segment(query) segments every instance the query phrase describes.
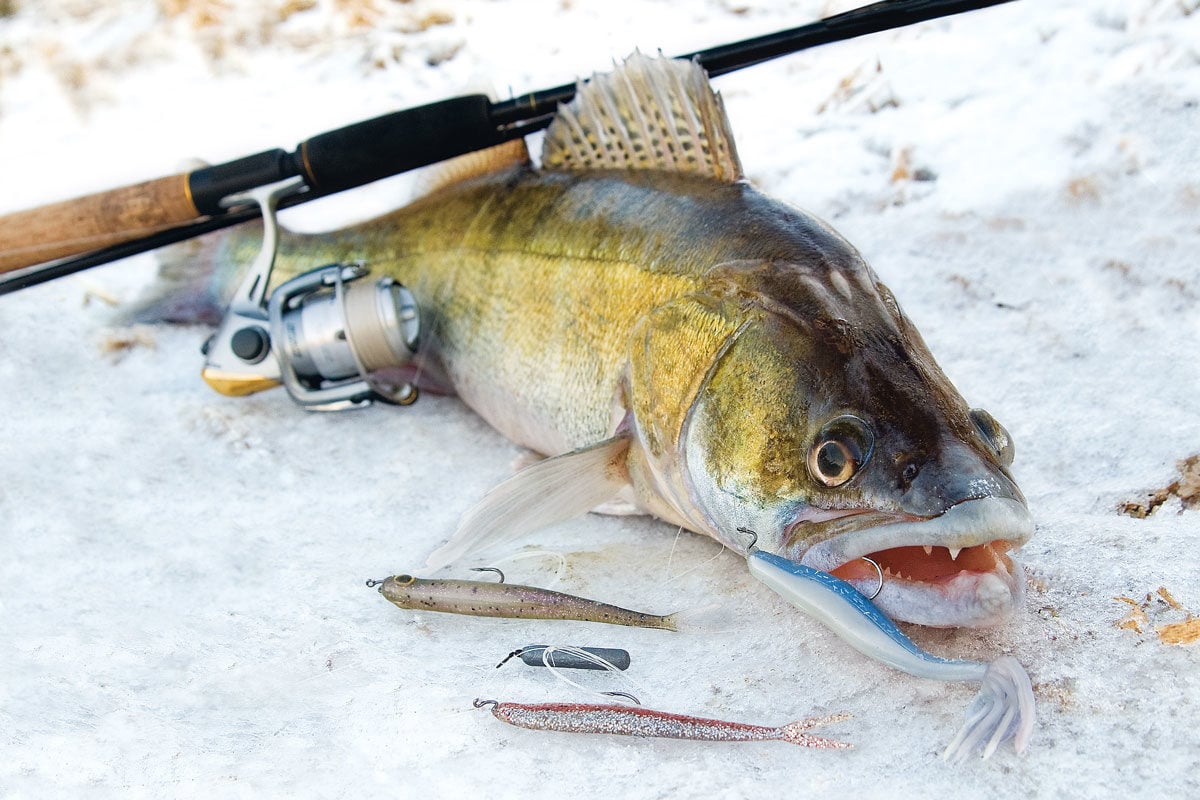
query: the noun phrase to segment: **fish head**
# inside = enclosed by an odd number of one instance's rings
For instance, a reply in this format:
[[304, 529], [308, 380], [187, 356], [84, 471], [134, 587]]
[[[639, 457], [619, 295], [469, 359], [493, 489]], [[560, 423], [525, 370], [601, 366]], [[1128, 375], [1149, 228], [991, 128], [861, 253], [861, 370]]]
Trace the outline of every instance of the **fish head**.
[[754, 546], [841, 577], [868, 594], [892, 618], [938, 627], [994, 625], [1009, 616], [1022, 597], [1024, 575], [1010, 552], [1031, 537], [1033, 526], [1022, 495], [1009, 471], [1014, 451], [1008, 432], [985, 411], [970, 408], [933, 360], [919, 334], [864, 263], [837, 278], [810, 267], [771, 265], [769, 280], [740, 280], [737, 290], [703, 302], [721, 320], [703, 376], [694, 379], [685, 408], [673, 411], [678, 436], [673, 448], [656, 459], [658, 477], [670, 485], [676, 507], [690, 523], [743, 553]]

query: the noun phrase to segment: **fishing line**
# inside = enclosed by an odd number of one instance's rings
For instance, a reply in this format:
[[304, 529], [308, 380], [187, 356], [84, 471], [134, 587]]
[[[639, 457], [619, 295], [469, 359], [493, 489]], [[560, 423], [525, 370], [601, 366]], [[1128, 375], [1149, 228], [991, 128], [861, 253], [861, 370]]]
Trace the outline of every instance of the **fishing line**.
[[727, 548], [722, 542], [721, 549], [712, 557], [676, 575], [671, 575], [671, 569], [678, 542], [684, 532], [684, 528], [679, 526], [673, 540], [671, 550], [664, 571], [666, 575], [666, 582], [669, 583], [677, 580], [696, 570], [700, 569], [720, 558]]
[[697, 570], [704, 568], [718, 559], [726, 552], [727, 548], [722, 542], [720, 548], [716, 554], [708, 559], [698, 563], [691, 567], [675, 575], [670, 575], [670, 562], [668, 563], [667, 572], [667, 583], [673, 582], [682, 578]]
[[[511, 652], [496, 665], [497, 670], [514, 657], [518, 657], [523, 664], [535, 667], [543, 667], [542, 654], [547, 645], [527, 645]], [[609, 661], [618, 669], [624, 671], [631, 665], [631, 659], [629, 653], [623, 649], [582, 646], [581, 649]], [[604, 668], [590, 660], [573, 658], [570, 654], [561, 652], [553, 657], [555, 666], [569, 669], [600, 670]]]
[[[442, 331], [443, 320], [435, 314], [429, 324], [422, 323], [423, 328], [420, 334], [420, 341], [439, 341]], [[421, 380], [426, 371], [426, 360], [419, 357], [414, 359], [412, 363], [415, 367], [412, 380], [412, 385], [421, 386]], [[444, 288], [434, 295], [434, 302], [439, 303], [444, 299], [443, 295], [449, 293]], [[438, 381], [436, 369], [431, 383], [436, 386], [445, 380]], [[418, 345], [418, 352], [424, 352], [425, 348]], [[411, 198], [408, 202], [411, 202], [417, 198]]]
[[[569, 678], [557, 667], [551, 661], [551, 657], [554, 652], [563, 652], [585, 661], [592, 663], [608, 672], [614, 673], [635, 691], [642, 692], [642, 686], [604, 658], [570, 644], [548, 644], [541, 654], [541, 663], [557, 679], [576, 688], [585, 694], [594, 694], [601, 697], [616, 697], [618, 693], [604, 692], [584, 686]], [[637, 705], [642, 705], [641, 701], [629, 694], [619, 693], [621, 697], [631, 697]]]
[[586, 694], [618, 698], [623, 698], [641, 706], [640, 701], [634, 695], [621, 692], [609, 692], [592, 689], [572, 680], [550, 662], [553, 652], [561, 652], [596, 665], [614, 674], [637, 692], [644, 692], [643, 687], [618, 669], [618, 668], [606, 659], [575, 646], [565, 645], [547, 645], [542, 653], [542, 662], [544, 667], [557, 678]]
[[669, 553], [667, 565], [666, 564], [665, 572], [669, 581], [671, 578], [670, 572], [678, 541], [683, 531], [683, 527], [679, 526], [674, 537], [673, 537], [671, 549]]
[[539, 549], [529, 551], [519, 552], [494, 560], [493, 564], [500, 564], [529, 559], [553, 559], [556, 563], [553, 580], [549, 581], [543, 588], [553, 588], [561, 583], [567, 569], [567, 560], [563, 553], [551, 550]]

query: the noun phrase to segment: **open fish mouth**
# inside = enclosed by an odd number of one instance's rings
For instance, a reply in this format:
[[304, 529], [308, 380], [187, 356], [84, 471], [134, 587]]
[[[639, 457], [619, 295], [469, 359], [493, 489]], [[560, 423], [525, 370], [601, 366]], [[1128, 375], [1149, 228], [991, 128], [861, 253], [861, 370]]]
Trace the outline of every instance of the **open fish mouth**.
[[[853, 526], [852, 530], [836, 534], [808, 548], [799, 560], [805, 565], [831, 573], [855, 586], [869, 597], [878, 592], [874, 602], [892, 618], [937, 627], [981, 627], [998, 624], [1008, 617], [1023, 597], [1024, 575], [1011, 551], [1021, 546], [1033, 533], [1033, 522], [1024, 504], [1012, 499], [988, 497], [961, 502], [937, 517], [925, 518], [869, 512], [840, 517], [832, 522], [839, 528]], [[878, 572], [864, 557], [879, 565]]]

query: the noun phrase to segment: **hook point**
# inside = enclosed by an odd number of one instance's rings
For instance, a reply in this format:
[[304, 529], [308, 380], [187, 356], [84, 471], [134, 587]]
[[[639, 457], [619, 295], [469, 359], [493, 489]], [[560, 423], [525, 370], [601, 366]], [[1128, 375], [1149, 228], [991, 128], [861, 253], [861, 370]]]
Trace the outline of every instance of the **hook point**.
[[866, 599], [873, 600], [881, 593], [884, 583], [884, 576], [883, 571], [878, 563], [872, 559], [866, 556], [861, 556], [860, 558], [874, 566], [878, 574], [878, 585], [874, 593]]
[[495, 572], [499, 577], [498, 583], [502, 584], [505, 583], [505, 575], [500, 569], [493, 567], [475, 567], [470, 569], [470, 571], [481, 572]]

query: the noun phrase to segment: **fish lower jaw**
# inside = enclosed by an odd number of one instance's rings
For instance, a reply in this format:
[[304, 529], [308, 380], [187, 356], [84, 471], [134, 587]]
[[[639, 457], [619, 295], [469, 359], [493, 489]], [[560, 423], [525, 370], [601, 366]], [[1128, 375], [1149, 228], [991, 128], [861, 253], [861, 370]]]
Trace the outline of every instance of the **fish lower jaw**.
[[874, 602], [887, 614], [896, 619], [932, 627], [990, 627], [1001, 624], [1010, 618], [1023, 598], [1023, 581], [1014, 579], [1013, 575], [962, 571], [959, 575], [934, 583], [925, 582], [887, 581]]
[[845, 533], [809, 548], [799, 560], [808, 566], [827, 571], [855, 586], [892, 618], [934, 627], [985, 627], [999, 624], [1009, 617], [1023, 597], [1023, 570], [1010, 551], [1027, 541], [1034, 527], [1023, 504], [1002, 498], [987, 498], [959, 504], [940, 516], [926, 520], [901, 522]]
[[1005, 555], [992, 571], [963, 570], [929, 579], [917, 579], [881, 566], [883, 581], [881, 586], [878, 571], [860, 559], [833, 571], [835, 575], [850, 583], [869, 597], [877, 593], [873, 601], [893, 619], [934, 627], [988, 627], [1000, 624], [1010, 617], [1023, 598], [1023, 569], [1012, 555]]

